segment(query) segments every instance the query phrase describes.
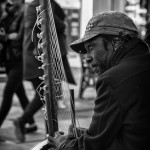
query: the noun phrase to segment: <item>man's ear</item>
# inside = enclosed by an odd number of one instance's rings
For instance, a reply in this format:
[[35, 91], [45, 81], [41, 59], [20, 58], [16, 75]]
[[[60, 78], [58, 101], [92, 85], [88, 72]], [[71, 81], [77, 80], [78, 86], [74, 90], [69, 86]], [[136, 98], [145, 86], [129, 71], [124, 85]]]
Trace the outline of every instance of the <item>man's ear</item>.
[[121, 43], [119, 37], [115, 36], [113, 36], [112, 40], [111, 44], [112, 42], [113, 50], [116, 51], [121, 45]]

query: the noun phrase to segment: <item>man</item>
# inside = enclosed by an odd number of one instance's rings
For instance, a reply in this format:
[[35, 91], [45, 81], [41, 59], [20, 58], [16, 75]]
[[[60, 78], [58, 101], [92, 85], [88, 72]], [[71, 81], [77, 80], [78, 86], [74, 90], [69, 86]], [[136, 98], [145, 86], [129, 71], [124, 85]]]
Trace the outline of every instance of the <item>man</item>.
[[87, 61], [93, 69], [99, 76], [96, 86], [97, 93], [97, 97], [95, 100], [95, 106], [91, 124], [89, 128], [82, 132], [77, 139], [73, 137], [73, 129], [70, 128], [68, 135], [57, 134], [54, 138], [50, 137], [49, 139], [54, 145], [55, 149], [66, 150], [130, 150], [146, 150], [150, 149], [150, 91], [149, 93], [150, 85], [150, 56], [147, 44], [138, 37], [138, 31], [135, 25], [131, 19], [123, 13], [110, 11], [108, 12], [101, 13], [93, 17], [89, 22], [86, 28], [85, 35], [81, 39], [77, 40], [70, 45], [73, 50], [79, 53], [87, 54]]

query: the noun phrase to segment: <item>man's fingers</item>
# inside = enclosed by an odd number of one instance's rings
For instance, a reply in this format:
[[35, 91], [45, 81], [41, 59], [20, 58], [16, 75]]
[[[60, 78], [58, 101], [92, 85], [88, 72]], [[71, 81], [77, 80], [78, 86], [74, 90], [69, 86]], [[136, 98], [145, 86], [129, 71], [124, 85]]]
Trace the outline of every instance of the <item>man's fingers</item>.
[[56, 131], [54, 134], [54, 138], [55, 136], [64, 135], [64, 132], [62, 131]]
[[58, 138], [59, 136], [64, 135], [64, 132], [62, 131], [57, 131], [56, 133], [55, 131], [54, 138]]
[[73, 133], [73, 127], [74, 129], [73, 125], [70, 125], [68, 131], [69, 135], [71, 133]]
[[59, 142], [53, 137], [52, 136], [48, 136], [49, 145], [50, 144], [54, 146], [54, 147], [58, 147], [59, 146]]

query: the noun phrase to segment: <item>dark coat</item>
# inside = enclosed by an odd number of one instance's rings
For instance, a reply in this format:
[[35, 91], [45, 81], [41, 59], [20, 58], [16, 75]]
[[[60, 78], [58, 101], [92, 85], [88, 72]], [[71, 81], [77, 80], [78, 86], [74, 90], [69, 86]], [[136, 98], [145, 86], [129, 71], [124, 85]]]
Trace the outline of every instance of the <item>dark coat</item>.
[[130, 50], [117, 65], [114, 66], [105, 72], [99, 77], [96, 85], [97, 95], [95, 102], [94, 114], [89, 129], [81, 136], [77, 139], [72, 139], [68, 138], [66, 143], [62, 145], [61, 150], [65, 149], [70, 150], [133, 150], [146, 150], [150, 149], [150, 55], [148, 52], [148, 47], [141, 41], [139, 40], [131, 44]]
[[[39, 2], [38, 0], [34, 0], [31, 4], [28, 5], [26, 10], [25, 13], [25, 27], [24, 46], [24, 78], [28, 80], [39, 77], [43, 75], [43, 71], [42, 69], [38, 69], [38, 67], [41, 67], [42, 63], [38, 61], [35, 57], [34, 52], [37, 50], [35, 50], [38, 43], [37, 33], [40, 33], [40, 30], [35, 26], [33, 34], [34, 44], [31, 40], [32, 31], [36, 21], [37, 15], [36, 10], [36, 6], [39, 6]], [[65, 15], [64, 12], [60, 6], [54, 1], [52, 1], [52, 6], [54, 18], [58, 40], [60, 48], [62, 59], [66, 73], [67, 78], [69, 83], [75, 84], [75, 83], [70, 67], [66, 56], [67, 54], [66, 40], [65, 29], [66, 28], [64, 20], [65, 19]]]
[[[17, 33], [17, 38], [15, 40], [11, 40], [6, 38], [6, 40], [2, 39], [4, 40], [2, 43], [3, 43], [2, 56], [2, 60], [5, 65], [9, 65], [12, 66], [18, 63], [22, 62], [22, 55], [23, 47], [22, 49], [23, 39], [23, 21], [24, 7], [21, 3], [21, 5], [15, 5], [13, 11], [8, 13], [7, 16], [0, 21], [0, 28], [3, 28], [5, 30], [6, 34], [7, 35], [13, 33]], [[1, 40], [0, 39], [0, 44], [1, 42]]]

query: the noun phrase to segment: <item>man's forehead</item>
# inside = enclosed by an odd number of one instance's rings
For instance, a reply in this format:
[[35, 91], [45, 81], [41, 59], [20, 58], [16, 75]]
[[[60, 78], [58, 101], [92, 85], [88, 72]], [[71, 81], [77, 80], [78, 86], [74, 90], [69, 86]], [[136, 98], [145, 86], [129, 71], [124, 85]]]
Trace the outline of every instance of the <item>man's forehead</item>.
[[97, 36], [85, 42], [84, 43], [84, 47], [87, 48], [94, 45], [96, 43], [102, 43], [99, 41], [103, 40], [103, 37], [99, 35], [100, 36]]
[[83, 42], [86, 44], [87, 43], [92, 44], [93, 43], [97, 40], [99, 40], [103, 39], [102, 35], [97, 35], [99, 36], [96, 36], [91, 39], [88, 39], [90, 40]]

